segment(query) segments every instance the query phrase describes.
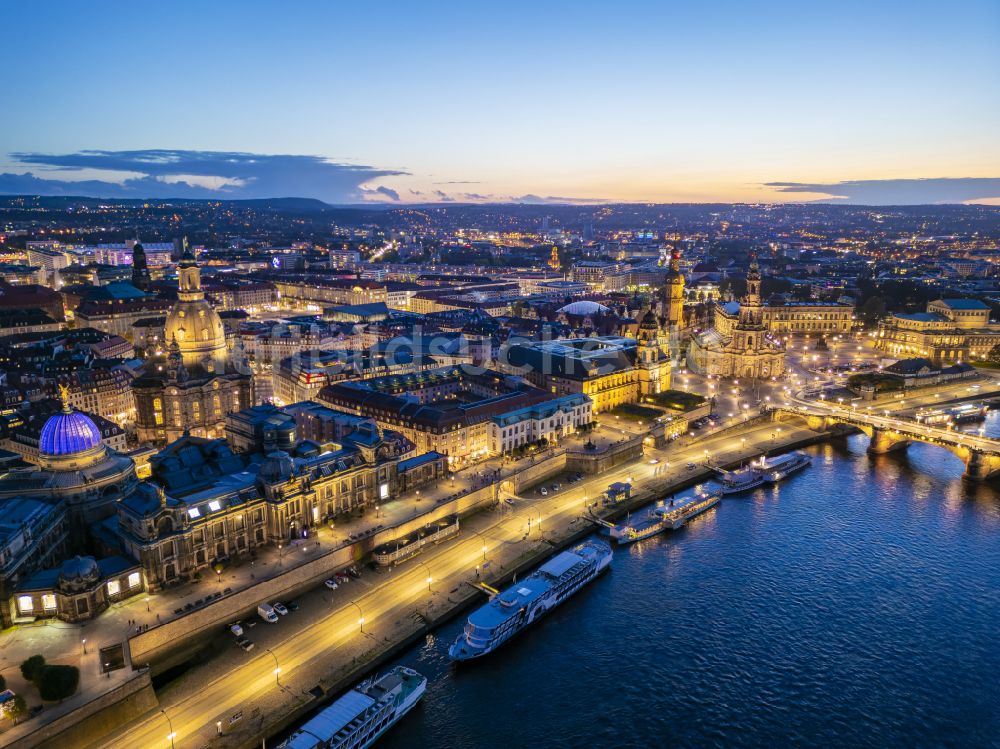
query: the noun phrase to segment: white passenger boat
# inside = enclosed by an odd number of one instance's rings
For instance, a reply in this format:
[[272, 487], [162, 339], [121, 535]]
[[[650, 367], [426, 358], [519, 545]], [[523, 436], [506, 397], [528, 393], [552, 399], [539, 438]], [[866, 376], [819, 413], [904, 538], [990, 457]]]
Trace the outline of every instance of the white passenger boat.
[[764, 481], [770, 483], [777, 483], [793, 473], [806, 467], [811, 464], [812, 457], [802, 452], [793, 452], [763, 461], [760, 468]]
[[463, 661], [481, 657], [495, 650], [508, 640], [570, 597], [610, 565], [612, 558], [612, 548], [607, 544], [596, 539], [587, 541], [552, 558], [528, 577], [492, 597], [490, 601], [472, 613], [462, 633], [448, 650], [452, 660]]
[[397, 666], [380, 677], [364, 682], [318, 713], [279, 745], [279, 749], [366, 749], [416, 705], [426, 690], [427, 678], [415, 671], [402, 666]]

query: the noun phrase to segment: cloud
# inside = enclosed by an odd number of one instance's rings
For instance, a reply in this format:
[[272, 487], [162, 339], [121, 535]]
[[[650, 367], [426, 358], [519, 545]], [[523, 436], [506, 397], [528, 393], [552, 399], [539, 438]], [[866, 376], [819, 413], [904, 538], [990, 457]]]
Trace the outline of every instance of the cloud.
[[200, 198], [233, 199], [286, 197], [309, 197], [332, 203], [358, 202], [368, 192], [378, 192], [393, 200], [399, 200], [398, 193], [385, 186], [367, 190], [361, 186], [380, 177], [406, 175], [403, 171], [333, 162], [318, 156], [182, 150], [151, 149], [132, 151], [89, 150], [66, 154], [15, 153], [10, 156], [18, 164], [39, 168], [23, 174], [0, 173], [0, 193], [23, 193], [43, 195], [77, 195], [114, 198]]
[[446, 193], [440, 190], [436, 190], [432, 192], [439, 200], [443, 202], [454, 202], [454, 198], [453, 198]]
[[454, 185], [477, 184], [482, 184], [478, 181], [459, 180], [452, 181], [434, 182], [433, 185]]
[[844, 203], [866, 205], [898, 205], [977, 202], [1000, 199], [1000, 178], [922, 178], [914, 179], [859, 180], [828, 183], [768, 182], [763, 185], [782, 193], [808, 193], [827, 195], [814, 202]]
[[565, 204], [569, 205], [578, 204], [604, 204], [612, 202], [606, 199], [573, 198], [569, 197], [547, 196], [544, 197], [532, 194], [528, 194], [520, 196], [513, 196], [508, 199], [512, 202], [530, 204]]
[[394, 201], [399, 201], [400, 197], [399, 192], [388, 187], [381, 185], [371, 189], [362, 188], [362, 192], [367, 196], [383, 195]]

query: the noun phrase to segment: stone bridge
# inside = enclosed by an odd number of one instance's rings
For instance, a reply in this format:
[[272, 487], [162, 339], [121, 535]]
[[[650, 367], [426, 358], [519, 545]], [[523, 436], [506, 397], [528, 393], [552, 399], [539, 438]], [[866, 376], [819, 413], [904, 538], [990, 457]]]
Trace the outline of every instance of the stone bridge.
[[959, 432], [906, 419], [822, 404], [813, 406], [786, 406], [777, 410], [806, 419], [810, 430], [829, 431], [841, 424], [865, 433], [870, 438], [869, 453], [886, 453], [904, 448], [914, 441], [936, 445], [947, 449], [964, 461], [966, 467], [965, 477], [976, 482], [1000, 477], [1000, 440]]

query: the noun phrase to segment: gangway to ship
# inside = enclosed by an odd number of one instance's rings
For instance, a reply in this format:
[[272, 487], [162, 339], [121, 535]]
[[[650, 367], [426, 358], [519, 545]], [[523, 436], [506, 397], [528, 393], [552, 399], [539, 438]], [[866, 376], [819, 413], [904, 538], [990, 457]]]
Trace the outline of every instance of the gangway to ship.
[[615, 527], [614, 523], [589, 515], [583, 515], [582, 518], [596, 525], [599, 525], [610, 529]]
[[487, 593], [491, 598], [499, 593], [500, 591], [481, 581], [475, 582], [467, 581], [467, 583], [478, 590]]

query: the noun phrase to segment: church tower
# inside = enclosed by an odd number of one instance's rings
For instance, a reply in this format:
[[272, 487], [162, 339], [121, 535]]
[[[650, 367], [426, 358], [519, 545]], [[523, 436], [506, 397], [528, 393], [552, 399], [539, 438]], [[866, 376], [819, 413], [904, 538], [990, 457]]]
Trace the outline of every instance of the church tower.
[[667, 322], [671, 335], [679, 335], [680, 331], [684, 326], [684, 297], [685, 279], [680, 270], [680, 250], [676, 246], [671, 254], [670, 271], [668, 276], [667, 293]]
[[144, 248], [137, 239], [132, 249], [132, 272], [131, 279], [132, 285], [141, 290], [147, 290], [149, 285], [150, 280]]
[[671, 379], [671, 363], [654, 306], [650, 304], [640, 316], [637, 337], [636, 365], [639, 374], [640, 396], [653, 395], [669, 390]]

